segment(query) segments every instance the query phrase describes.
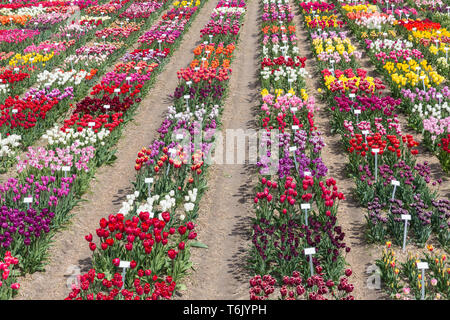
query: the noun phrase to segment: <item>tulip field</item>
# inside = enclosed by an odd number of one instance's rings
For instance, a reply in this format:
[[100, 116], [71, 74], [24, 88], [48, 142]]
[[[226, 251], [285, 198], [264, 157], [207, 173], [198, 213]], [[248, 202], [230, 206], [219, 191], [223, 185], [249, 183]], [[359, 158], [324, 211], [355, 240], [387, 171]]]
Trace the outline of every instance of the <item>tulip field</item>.
[[[243, 300], [450, 300], [450, 266], [447, 259], [450, 248], [450, 6], [445, 0], [70, 0], [0, 0], [0, 275], [0, 300]], [[257, 158], [245, 142], [235, 148], [230, 132], [238, 139], [255, 133]], [[223, 148], [227, 161], [218, 161]]]

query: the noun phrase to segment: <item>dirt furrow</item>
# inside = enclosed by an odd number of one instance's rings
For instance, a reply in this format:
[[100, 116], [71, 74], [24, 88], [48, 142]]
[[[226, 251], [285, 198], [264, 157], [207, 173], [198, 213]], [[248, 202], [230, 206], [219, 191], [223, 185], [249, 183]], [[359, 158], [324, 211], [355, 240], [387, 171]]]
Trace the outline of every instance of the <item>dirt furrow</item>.
[[209, 19], [209, 14], [218, 2], [214, 0], [210, 0], [201, 10], [189, 30], [185, 35], [179, 47], [172, 57], [170, 62], [158, 76], [155, 84], [136, 112], [134, 120], [127, 125], [117, 146], [117, 159], [112, 166], [102, 166], [97, 170], [95, 178], [91, 183], [89, 190], [83, 197], [84, 202], [72, 210], [74, 216], [71, 223], [66, 229], [55, 236], [53, 245], [49, 251], [49, 263], [46, 267], [46, 272], [38, 272], [19, 279], [21, 288], [16, 299], [64, 299], [70, 291], [67, 284], [78, 271], [82, 273], [88, 271], [91, 266], [91, 253], [83, 236], [89, 233], [94, 233], [100, 219], [118, 210], [126, 196], [133, 191], [131, 183], [135, 176], [134, 163], [137, 152], [144, 146], [148, 145], [155, 138], [162, 119], [168, 107], [173, 103], [168, 95], [174, 91], [178, 83], [177, 72], [180, 68], [186, 67], [192, 58], [192, 50], [200, 43], [198, 35], [201, 29]]

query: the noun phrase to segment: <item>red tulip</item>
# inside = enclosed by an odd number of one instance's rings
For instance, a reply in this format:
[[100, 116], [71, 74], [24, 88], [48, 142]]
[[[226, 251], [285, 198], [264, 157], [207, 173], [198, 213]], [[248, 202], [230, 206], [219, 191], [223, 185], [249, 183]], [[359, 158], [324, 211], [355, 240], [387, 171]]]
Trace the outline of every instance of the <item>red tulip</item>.
[[189, 238], [191, 240], [196, 238], [197, 234], [198, 233], [192, 232], [190, 232], [188, 236], [188, 240]]
[[178, 233], [179, 231], [180, 235], [184, 235], [187, 229], [185, 226], [181, 226], [178, 228]]
[[169, 258], [173, 260], [173, 258], [174, 260], [177, 254], [177, 251], [173, 250], [175, 249], [170, 249], [168, 252], [168, 254]]
[[187, 225], [186, 224], [188, 230], [193, 230], [195, 226], [194, 225], [192, 222], [188, 222]]

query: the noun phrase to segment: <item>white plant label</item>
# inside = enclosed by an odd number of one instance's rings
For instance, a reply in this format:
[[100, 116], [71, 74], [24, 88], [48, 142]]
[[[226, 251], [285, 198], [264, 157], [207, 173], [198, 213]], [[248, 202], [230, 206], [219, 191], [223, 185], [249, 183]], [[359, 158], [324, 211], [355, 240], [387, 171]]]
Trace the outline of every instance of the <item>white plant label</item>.
[[291, 147], [290, 146], [289, 151], [292, 152], [297, 150], [297, 147], [295, 146]]
[[427, 262], [418, 262], [417, 264], [417, 268], [420, 269], [428, 269], [429, 267]]
[[316, 250], [313, 246], [312, 248], [308, 248], [304, 249], [305, 255], [311, 255], [316, 254]]
[[400, 186], [400, 182], [396, 180], [392, 180], [391, 183], [391, 185], [396, 186]]
[[301, 205], [301, 209], [304, 210], [310, 209], [310, 204], [308, 203], [304, 203], [302, 204]]
[[25, 198], [24, 198], [23, 202], [26, 203], [32, 203], [33, 199], [32, 197], [27, 197]]
[[299, 126], [297, 125], [293, 125], [292, 128], [292, 130], [298, 130], [299, 128]]
[[119, 266], [121, 268], [130, 268], [130, 262], [128, 261], [120, 261]]
[[89, 122], [88, 125], [90, 127], [94, 127], [95, 126], [95, 122]]
[[406, 214], [402, 214], [401, 217], [402, 220], [411, 220], [411, 215]]
[[148, 183], [153, 183], [154, 179], [152, 178], [145, 178], [145, 183], [150, 184]]

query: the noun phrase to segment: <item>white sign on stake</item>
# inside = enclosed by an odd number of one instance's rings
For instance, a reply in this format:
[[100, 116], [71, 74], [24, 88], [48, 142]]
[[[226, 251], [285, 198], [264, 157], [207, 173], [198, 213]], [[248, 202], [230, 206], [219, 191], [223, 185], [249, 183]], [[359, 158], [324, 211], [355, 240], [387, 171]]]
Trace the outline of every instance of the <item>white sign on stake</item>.
[[71, 171], [70, 170], [70, 167], [68, 166], [64, 166], [61, 168], [64, 173], [65, 178], [67, 178], [67, 172]]
[[375, 155], [375, 180], [377, 183], [377, 179], [378, 163], [378, 154], [380, 151], [380, 149], [376, 148], [374, 149], [372, 149], [372, 151]]
[[356, 109], [355, 108], [354, 113], [356, 116], [356, 121], [358, 125], [359, 122], [359, 114], [361, 114], [361, 110], [360, 109]]
[[401, 217], [401, 219], [405, 221], [404, 226], [403, 244], [402, 250], [405, 251], [406, 243], [407, 231], [408, 221], [411, 220], [411, 215], [407, 214], [402, 214]]
[[311, 278], [314, 274], [314, 270], [313, 268], [312, 255], [315, 254], [316, 254], [316, 250], [313, 246], [312, 248], [305, 248], [304, 251], [305, 255], [309, 255], [310, 272]]
[[120, 261], [119, 266], [119, 268], [123, 268], [122, 274], [122, 278], [123, 284], [121, 289], [123, 289], [125, 284], [126, 271], [128, 267], [129, 269], [130, 267], [130, 262], [128, 261]]
[[292, 130], [298, 130], [299, 128], [299, 126], [297, 125], [293, 125], [292, 128]]
[[150, 199], [151, 195], [151, 188], [150, 184], [152, 184], [154, 180], [152, 179], [154, 178], [145, 178], [145, 181], [144, 181], [147, 185], [148, 183], [148, 196]]
[[90, 122], [89, 121], [88, 126], [92, 128], [93, 127], [94, 127], [96, 123], [94, 122]]
[[418, 262], [417, 264], [417, 268], [422, 271], [421, 286], [421, 300], [424, 300], [425, 298], [425, 270], [429, 268], [429, 267], [427, 262]]
[[32, 204], [33, 198], [31, 197], [27, 197], [25, 198], [24, 198], [23, 202], [27, 204], [27, 208], [29, 211], [30, 207], [31, 202]]
[[308, 226], [308, 211], [310, 208], [310, 204], [308, 203], [304, 203], [302, 204], [301, 205], [301, 209], [304, 210], [305, 210], [305, 225]]
[[369, 130], [362, 130], [362, 134], [363, 134], [365, 138], [365, 142], [367, 146], [367, 135], [369, 134]]

